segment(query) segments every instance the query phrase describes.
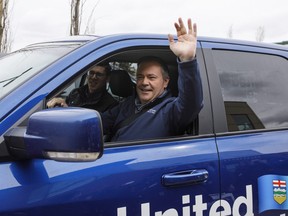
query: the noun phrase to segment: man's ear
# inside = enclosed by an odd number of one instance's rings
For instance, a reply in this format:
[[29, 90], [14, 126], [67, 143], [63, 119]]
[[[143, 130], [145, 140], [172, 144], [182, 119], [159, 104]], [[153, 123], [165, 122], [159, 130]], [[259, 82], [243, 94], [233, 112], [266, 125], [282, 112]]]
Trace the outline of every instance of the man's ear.
[[168, 86], [170, 79], [171, 78], [165, 78], [164, 81], [164, 88], [166, 89]]

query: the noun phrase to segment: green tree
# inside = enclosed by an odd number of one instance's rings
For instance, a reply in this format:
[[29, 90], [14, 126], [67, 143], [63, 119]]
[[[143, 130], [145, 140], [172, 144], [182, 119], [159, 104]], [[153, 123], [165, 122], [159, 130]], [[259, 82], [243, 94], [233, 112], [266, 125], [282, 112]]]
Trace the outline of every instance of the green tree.
[[288, 45], [288, 41], [284, 41], [276, 43], [277, 44], [284, 45]]

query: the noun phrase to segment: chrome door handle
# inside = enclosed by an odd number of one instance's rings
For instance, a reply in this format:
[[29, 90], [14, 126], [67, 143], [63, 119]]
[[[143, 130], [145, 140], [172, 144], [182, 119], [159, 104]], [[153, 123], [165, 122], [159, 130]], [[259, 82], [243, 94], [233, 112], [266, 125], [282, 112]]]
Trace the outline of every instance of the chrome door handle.
[[163, 175], [162, 178], [162, 184], [165, 186], [182, 186], [201, 183], [207, 181], [209, 174], [208, 176], [208, 171], [204, 169], [195, 169], [197, 170], [192, 170], [177, 172]]

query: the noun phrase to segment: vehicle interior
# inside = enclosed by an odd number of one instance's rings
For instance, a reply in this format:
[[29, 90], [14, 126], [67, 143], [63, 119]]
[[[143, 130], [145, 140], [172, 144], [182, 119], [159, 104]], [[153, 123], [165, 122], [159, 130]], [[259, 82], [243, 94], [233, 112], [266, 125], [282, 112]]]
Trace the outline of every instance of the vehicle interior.
[[[173, 96], [178, 96], [178, 91], [177, 82], [178, 76], [177, 59], [175, 55], [168, 49], [161, 48], [157, 49], [153, 48], [126, 50], [119, 52], [113, 54], [109, 56], [102, 60], [103, 61], [109, 62], [112, 69], [110, 79], [110, 81], [107, 85], [107, 90], [116, 100], [121, 101], [127, 97], [133, 94], [135, 90], [137, 63], [140, 58], [147, 56], [155, 56], [162, 59], [168, 67], [170, 79], [168, 87]], [[47, 109], [46, 103], [51, 99], [55, 97], [59, 97], [66, 98], [72, 90], [86, 84], [87, 82], [86, 75], [87, 77], [87, 71], [94, 65], [99, 64], [99, 61], [92, 64], [88, 65], [80, 71], [77, 75], [73, 77], [72, 76], [70, 80], [66, 80], [63, 84], [53, 91], [48, 96], [45, 101], [43, 101], [42, 107], [35, 108], [33, 112], [38, 111], [42, 109]], [[198, 135], [198, 119], [196, 119], [187, 129], [184, 136], [189, 135]], [[22, 121], [19, 126], [27, 126], [28, 117]]]
[[[162, 59], [167, 66], [169, 71], [170, 80], [169, 83], [168, 88], [172, 95], [172, 96], [177, 97], [178, 93], [178, 88], [177, 84], [178, 76], [178, 70], [177, 59], [173, 52], [168, 49], [158, 48], [160, 49], [144, 49], [127, 50], [120, 52], [118, 52], [102, 60], [109, 63], [112, 69], [109, 82], [107, 85], [107, 89], [110, 94], [119, 102], [132, 95], [135, 91], [136, 75], [137, 67], [137, 63], [140, 58], [147, 56], [155, 56]], [[86, 84], [87, 82], [87, 71], [94, 65], [90, 65], [89, 67], [80, 72], [78, 77], [77, 77], [72, 80], [58, 91], [53, 97], [60, 97], [64, 98], [68, 96], [71, 91], [72, 90]], [[187, 129], [184, 135], [194, 135], [198, 134], [198, 119], [191, 123], [191, 125]]]
[[[153, 48], [126, 50], [111, 54], [105, 58], [101, 59], [101, 61], [109, 62], [112, 69], [109, 83], [107, 85], [108, 92], [117, 100], [121, 101], [133, 94], [135, 90], [137, 63], [140, 58], [147, 56], [155, 56], [162, 59], [168, 67], [170, 79], [168, 87], [170, 90], [173, 96], [178, 96], [178, 90], [177, 84], [178, 74], [177, 58], [168, 48], [164, 49], [163, 47], [157, 49]], [[64, 98], [68, 96], [71, 91], [75, 88], [81, 87], [87, 83], [87, 71], [93, 66], [101, 62], [97, 61], [93, 62], [82, 69], [76, 74], [69, 79], [65, 81], [48, 95], [45, 100], [38, 104], [34, 109], [29, 111], [19, 122], [18, 127], [27, 126], [29, 117], [33, 113], [47, 108], [46, 103], [51, 99], [55, 97], [60, 97]], [[155, 140], [140, 140], [132, 142], [132, 141], [123, 143], [121, 142], [105, 142], [105, 146], [110, 147], [120, 145], [126, 145], [161, 142], [166, 139], [181, 139], [193, 135], [198, 135], [198, 118], [192, 122], [183, 135], [174, 137], [165, 137]]]
[[[109, 62], [112, 69], [109, 83], [107, 84], [107, 88], [109, 92], [116, 100], [120, 101], [129, 96], [133, 94], [136, 77], [137, 63], [139, 59], [145, 56], [156, 56], [162, 59], [168, 67], [170, 79], [168, 88], [169, 88], [173, 96], [177, 96], [178, 92], [177, 82], [178, 76], [176, 57], [170, 50], [162, 49], [140, 49], [142, 50], [136, 49], [138, 50], [132, 50], [120, 52], [109, 57], [103, 61]], [[58, 96], [67, 97], [71, 91], [75, 88], [81, 87], [87, 83], [86, 79], [88, 68], [86, 68], [78, 77], [69, 82], [61, 92], [56, 94]]]

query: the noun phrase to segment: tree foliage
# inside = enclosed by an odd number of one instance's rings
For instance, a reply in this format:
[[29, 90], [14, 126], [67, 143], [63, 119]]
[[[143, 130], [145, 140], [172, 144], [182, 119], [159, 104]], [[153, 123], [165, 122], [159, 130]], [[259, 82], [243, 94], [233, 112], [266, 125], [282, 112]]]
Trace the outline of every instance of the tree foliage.
[[284, 45], [288, 45], [288, 41], [284, 41], [276, 43], [277, 44]]

